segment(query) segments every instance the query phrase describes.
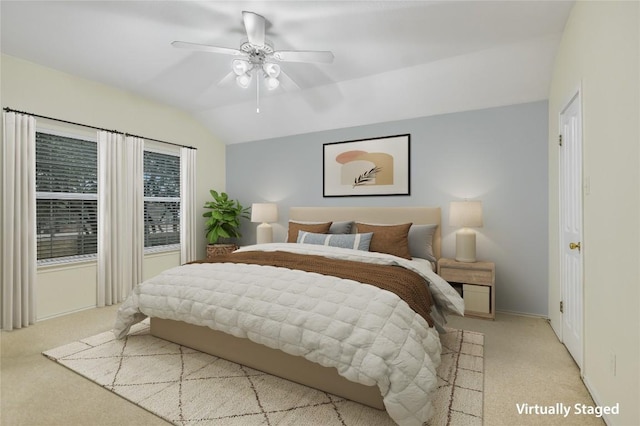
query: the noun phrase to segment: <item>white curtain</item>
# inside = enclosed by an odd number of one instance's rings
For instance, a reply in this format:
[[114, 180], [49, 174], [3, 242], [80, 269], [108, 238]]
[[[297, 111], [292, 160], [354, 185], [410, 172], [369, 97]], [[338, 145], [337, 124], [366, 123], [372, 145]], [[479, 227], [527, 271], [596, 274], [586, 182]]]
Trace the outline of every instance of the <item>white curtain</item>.
[[99, 215], [98, 238], [98, 283], [97, 306], [111, 305], [123, 301], [135, 284], [142, 281], [143, 236], [143, 143], [142, 139], [125, 136], [100, 130], [98, 134], [98, 209]]
[[196, 155], [197, 151], [195, 149], [183, 147], [181, 150], [180, 178], [181, 186], [181, 198], [180, 233], [181, 255], [181, 264], [197, 259], [196, 248], [196, 234], [197, 228], [195, 202], [196, 180]]
[[2, 225], [0, 237], [2, 241], [0, 253], [2, 282], [0, 290], [2, 329], [9, 330], [25, 327], [36, 322], [35, 301], [35, 289], [37, 254], [36, 247], [36, 207], [35, 184], [35, 153], [36, 123], [34, 117], [12, 112], [4, 112], [3, 117], [2, 160]]
[[131, 239], [130, 247], [131, 253], [131, 267], [130, 280], [125, 280], [125, 297], [135, 285], [142, 282], [143, 276], [144, 240], [144, 184], [143, 180], [144, 164], [144, 139], [127, 135], [126, 140], [128, 176], [130, 180], [128, 185], [129, 193], [128, 197], [129, 199], [128, 203], [130, 210], [130, 230], [129, 234]]

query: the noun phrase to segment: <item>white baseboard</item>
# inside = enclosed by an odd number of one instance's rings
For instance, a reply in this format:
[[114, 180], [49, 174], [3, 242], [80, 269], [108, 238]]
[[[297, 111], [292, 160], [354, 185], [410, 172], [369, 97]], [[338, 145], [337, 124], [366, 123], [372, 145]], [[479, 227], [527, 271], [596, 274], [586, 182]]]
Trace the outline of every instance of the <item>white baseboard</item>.
[[[582, 374], [582, 379], [596, 406], [601, 406], [601, 400], [598, 395], [598, 394], [595, 390], [591, 385], [587, 377]], [[609, 414], [603, 413], [602, 419], [603, 419], [607, 426], [614, 426], [613, 420]]]
[[497, 310], [496, 313], [500, 313], [512, 315], [534, 318], [538, 318], [542, 319], [549, 320], [548, 316], [536, 314], [513, 311]]
[[62, 312], [47, 316], [39, 318], [37, 318], [36, 322], [44, 321], [47, 320], [79, 312], [92, 309], [97, 308], [97, 304], [92, 306], [88, 306], [76, 309], [69, 311]]

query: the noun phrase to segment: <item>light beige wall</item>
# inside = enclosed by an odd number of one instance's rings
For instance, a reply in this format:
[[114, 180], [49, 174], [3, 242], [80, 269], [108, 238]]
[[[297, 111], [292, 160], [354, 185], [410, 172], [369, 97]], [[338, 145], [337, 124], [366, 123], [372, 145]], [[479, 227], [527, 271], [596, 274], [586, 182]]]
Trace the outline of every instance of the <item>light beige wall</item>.
[[[80, 310], [96, 307], [97, 265], [95, 261], [56, 266], [47, 266], [38, 268], [37, 283], [36, 306], [38, 320], [45, 319]], [[143, 280], [146, 280], [169, 268], [180, 264], [180, 254], [177, 250], [168, 252], [151, 253], [144, 256], [143, 273]]]
[[167, 252], [148, 254], [144, 257], [143, 280], [146, 280], [155, 276], [169, 267], [180, 265], [180, 252]]
[[[209, 188], [225, 189], [225, 145], [218, 140], [202, 125], [185, 112], [106, 85], [77, 77], [3, 54], [0, 58], [0, 89], [2, 106], [47, 116], [130, 133], [190, 146], [197, 147], [197, 180], [196, 203], [199, 208], [210, 198]], [[95, 306], [96, 271], [95, 262], [70, 266], [39, 268], [37, 282], [37, 306], [39, 319]], [[179, 263], [179, 253], [145, 255], [145, 278]], [[203, 232], [198, 232], [198, 257], [204, 257], [207, 250]], [[201, 209], [197, 209], [197, 217], [201, 218]]]
[[[638, 2], [605, 1], [601, 2], [576, 2], [567, 23], [555, 63], [549, 101], [549, 261], [550, 269], [549, 312], [554, 329], [560, 329], [562, 320], [558, 307], [560, 298], [558, 224], [558, 149], [557, 142], [559, 113], [576, 89], [581, 87], [583, 122], [583, 166], [585, 183], [589, 182], [589, 190], [584, 192], [583, 224], [584, 296], [584, 380], [599, 405], [620, 404], [620, 415], [607, 417], [609, 425], [640, 424], [640, 293], [640, 129], [640, 56], [639, 33], [640, 11]], [[615, 375], [611, 366], [615, 356]]]
[[90, 308], [96, 306], [97, 265], [95, 261], [56, 266], [40, 267], [37, 274], [36, 311], [38, 320], [46, 319], [68, 313]]

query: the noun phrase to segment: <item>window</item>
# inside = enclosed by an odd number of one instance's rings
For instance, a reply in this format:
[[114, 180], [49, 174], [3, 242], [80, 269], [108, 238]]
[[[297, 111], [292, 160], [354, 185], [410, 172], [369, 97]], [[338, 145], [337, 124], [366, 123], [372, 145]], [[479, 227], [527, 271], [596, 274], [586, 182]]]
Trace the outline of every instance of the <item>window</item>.
[[166, 248], [173, 248], [180, 243], [180, 156], [153, 151], [145, 150], [144, 155], [144, 232], [145, 248], [156, 248], [162, 246]]
[[86, 258], [95, 258], [97, 251], [98, 226], [97, 199], [97, 144], [95, 140], [89, 140], [47, 132], [36, 132], [36, 210], [37, 256], [39, 264], [55, 261], [68, 261]]
[[[97, 144], [95, 140], [50, 130], [36, 131], [36, 223], [38, 264], [57, 263], [96, 258], [98, 237], [98, 209]], [[180, 243], [180, 155], [144, 150], [144, 236], [145, 248], [160, 248], [175, 249]]]

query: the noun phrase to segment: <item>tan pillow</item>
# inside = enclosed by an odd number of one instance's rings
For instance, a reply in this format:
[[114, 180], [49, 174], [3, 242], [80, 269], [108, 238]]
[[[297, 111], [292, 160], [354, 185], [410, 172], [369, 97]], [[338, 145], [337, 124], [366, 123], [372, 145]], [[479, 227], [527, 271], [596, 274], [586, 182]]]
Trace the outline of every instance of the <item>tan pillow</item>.
[[357, 223], [357, 232], [362, 233], [373, 232], [373, 236], [370, 245], [370, 251], [385, 253], [408, 259], [412, 259], [409, 248], [408, 239], [408, 234], [411, 227], [412, 223], [396, 225], [377, 225]]
[[328, 233], [330, 227], [333, 222], [319, 223], [302, 223], [291, 221], [289, 221], [288, 235], [287, 240], [288, 243], [296, 243], [297, 241], [299, 231], [303, 231], [307, 232], [324, 234]]

